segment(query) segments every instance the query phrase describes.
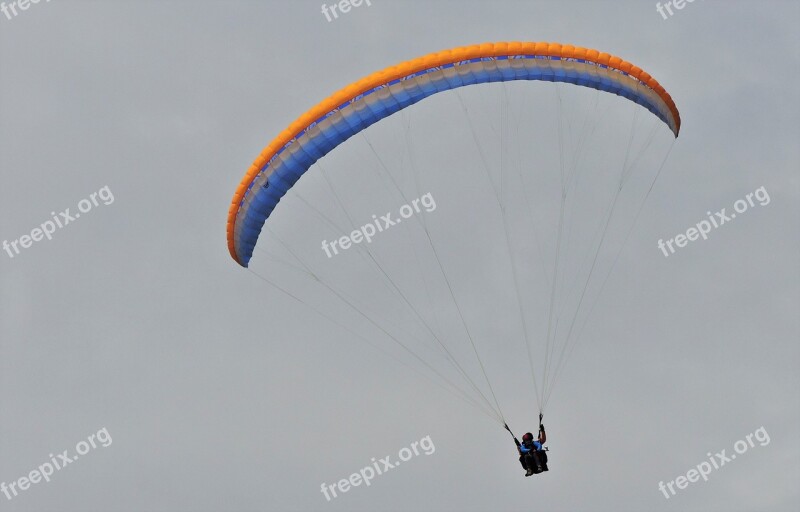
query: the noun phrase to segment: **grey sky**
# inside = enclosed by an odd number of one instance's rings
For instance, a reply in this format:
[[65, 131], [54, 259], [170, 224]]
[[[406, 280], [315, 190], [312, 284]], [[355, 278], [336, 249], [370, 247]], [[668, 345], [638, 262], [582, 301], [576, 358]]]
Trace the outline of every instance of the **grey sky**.
[[[800, 178], [800, 97], [800, 3], [696, 0], [665, 21], [652, 1], [425, 1], [375, 0], [327, 23], [318, 1], [54, 1], [37, 3], [10, 20], [0, 12], [0, 242], [14, 240], [107, 185], [115, 197], [12, 259], [0, 251], [0, 482], [12, 482], [105, 427], [113, 440], [12, 499], [0, 493], [0, 510], [526, 510], [798, 510], [800, 467], [800, 321]], [[525, 479], [507, 433], [479, 413], [238, 267], [229, 256], [224, 238], [227, 209], [237, 184], [257, 153], [295, 118], [337, 89], [378, 69], [441, 49], [484, 41], [559, 41], [608, 51], [645, 68], [669, 90], [681, 111], [684, 128], [586, 328], [592, 341], [577, 347], [546, 415], [551, 456], [550, 473]], [[500, 385], [503, 408], [517, 434], [536, 429], [523, 355], [499, 320], [481, 292], [468, 288], [470, 268], [453, 256], [451, 269], [464, 278], [463, 298], [482, 341], [497, 334], [503, 349], [485, 351]], [[763, 185], [772, 200], [665, 259], [655, 241], [673, 236]], [[327, 503], [319, 484], [333, 483], [429, 434], [436, 449]], [[771, 439], [666, 500], [657, 483], [674, 479], [763, 426]], [[363, 189], [360, 215], [393, 210], [401, 204], [392, 194]], [[361, 144], [324, 163], [324, 169], [354, 177]], [[308, 217], [298, 224], [293, 240], [310, 239], [318, 261], [320, 234]], [[451, 217], [442, 205], [429, 217], [442, 234]], [[368, 338], [378, 333], [351, 315], [342, 319]], [[401, 241], [387, 237], [381, 253], [390, 258]], [[324, 304], [311, 286], [297, 291]]]

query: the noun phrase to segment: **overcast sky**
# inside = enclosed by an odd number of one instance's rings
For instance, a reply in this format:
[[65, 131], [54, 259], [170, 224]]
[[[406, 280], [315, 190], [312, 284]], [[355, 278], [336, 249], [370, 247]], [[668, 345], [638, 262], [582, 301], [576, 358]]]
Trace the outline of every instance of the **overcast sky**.
[[[84, 214], [27, 248], [0, 252], [0, 482], [16, 490], [0, 493], [0, 511], [339, 510], [473, 510], [636, 511], [645, 510], [796, 511], [800, 505], [800, 319], [800, 96], [800, 4], [793, 1], [694, 1], [664, 18], [653, 1], [372, 0], [328, 22], [318, 0], [224, 1], [43, 0], [22, 10], [18, 0], [8, 16], [0, 12], [0, 241], [16, 241], [67, 209]], [[294, 119], [336, 90], [373, 71], [434, 51], [488, 41], [554, 41], [601, 49], [635, 63], [657, 78], [673, 96], [683, 118], [682, 130], [587, 325], [588, 341], [578, 346], [546, 411], [550, 472], [524, 479], [511, 439], [502, 427], [414, 371], [364, 344], [392, 346], [385, 336], [300, 279], [286, 285], [346, 325], [335, 324], [240, 268], [228, 255], [224, 228], [230, 200], [244, 172], [265, 145]], [[409, 120], [419, 127], [417, 154], [439, 206], [428, 218], [453, 273], [461, 277], [459, 292], [510, 424], [518, 435], [537, 428], [533, 392], [519, 333], [500, 321], [511, 307], [509, 281], [472, 262], [491, 253], [457, 256], [459, 232], [491, 233], [504, 225], [498, 218], [458, 216], [475, 189], [426, 144], [458, 104], [452, 95], [393, 122], [400, 135]], [[763, 186], [771, 199], [665, 259], [655, 242], [672, 237]], [[427, 436], [435, 449], [327, 501], [320, 486], [337, 482]], [[275, 227], [324, 264], [312, 215], [292, 217], [289, 196]], [[354, 177], [379, 170], [364, 141], [321, 163], [332, 177]], [[728, 458], [750, 433], [754, 446], [667, 499], [659, 488], [726, 449]], [[354, 192], [356, 219], [398, 208], [399, 198], [364, 181]], [[24, 479], [66, 450], [86, 452], [44, 480], [30, 485]], [[374, 245], [389, 260], [409, 243], [392, 232]], [[378, 130], [368, 135], [388, 161], [405, 150], [378, 147], [393, 136]], [[442, 133], [441, 153], [462, 151], [473, 143]], [[321, 195], [325, 181], [311, 176], [301, 193]], [[402, 278], [421, 280], [400, 261], [390, 261]], [[253, 266], [270, 273], [269, 255], [256, 253]], [[333, 266], [322, 269], [330, 279], [348, 279]], [[488, 292], [469, 277], [502, 284]], [[327, 204], [332, 220], [344, 224], [342, 214]], [[370, 289], [358, 281], [352, 293]]]

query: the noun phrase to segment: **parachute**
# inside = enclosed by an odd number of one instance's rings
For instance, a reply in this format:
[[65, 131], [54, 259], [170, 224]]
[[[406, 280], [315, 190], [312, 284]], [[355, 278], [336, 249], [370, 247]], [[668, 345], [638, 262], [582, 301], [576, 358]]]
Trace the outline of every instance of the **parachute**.
[[[452, 193], [454, 206], [462, 201], [476, 226], [491, 223], [489, 252], [505, 248], [504, 258], [486, 257], [481, 264], [502, 259], [511, 275], [501, 287], [495, 278], [485, 288], [498, 288], [497, 297], [513, 296], [519, 328], [507, 337], [522, 339], [541, 412], [614, 267], [680, 129], [680, 115], [670, 95], [649, 73], [615, 56], [582, 47], [540, 42], [509, 42], [465, 46], [426, 55], [373, 73], [334, 93], [294, 121], [265, 148], [243, 177], [230, 205], [227, 226], [228, 251], [240, 266], [249, 267], [265, 225], [272, 238], [265, 250], [268, 275], [258, 276], [343, 327], [342, 309], [354, 312], [376, 333], [358, 336], [372, 345], [377, 335], [391, 340], [411, 364], [502, 424], [506, 421], [483, 358], [509, 343], [492, 343], [474, 320], [476, 308], [463, 294], [476, 293], [462, 271], [449, 269], [447, 261], [457, 262], [449, 249], [465, 242], [457, 229], [434, 229], [431, 208], [403, 217], [408, 237], [403, 245], [414, 258], [417, 271], [406, 259], [380, 252], [378, 238], [353, 244], [359, 256], [336, 255], [356, 269], [348, 291], [332, 277], [323, 279], [310, 251], [308, 228], [314, 224], [337, 233], [356, 232], [361, 218], [372, 223], [368, 214], [356, 214], [356, 201], [343, 200], [342, 186], [359, 189], [358, 201], [373, 195], [366, 182], [379, 176], [385, 186], [411, 207], [411, 190], [421, 196], [420, 154], [443, 171], [430, 174], [430, 186], [438, 185], [437, 197]], [[332, 302], [315, 305], [299, 295], [293, 284], [276, 284], [290, 270], [323, 287]], [[447, 92], [466, 117], [456, 120], [438, 103], [434, 115], [422, 108]], [[301, 208], [322, 222], [309, 221], [293, 214], [277, 222], [278, 204], [294, 193], [293, 212]], [[463, 172], [484, 169], [486, 183], [459, 195], [468, 182]], [[358, 157], [344, 143], [358, 134], [366, 144]], [[380, 131], [397, 112], [402, 114], [393, 133]], [[328, 172], [320, 165], [338, 153], [351, 164], [341, 165], [335, 158]], [[312, 174], [317, 167], [325, 185], [300, 178]], [[322, 198], [305, 198], [326, 189], [329, 194], [328, 210]], [[663, 153], [652, 149], [667, 133], [669, 137]], [[622, 193], [632, 182], [640, 191], [631, 198]], [[398, 152], [383, 148], [391, 142], [406, 142]], [[377, 172], [346, 170], [354, 162]], [[490, 205], [471, 206], [475, 192]], [[549, 198], [535, 199], [534, 191], [553, 190]], [[365, 268], [376, 274], [375, 284], [366, 284]], [[559, 169], [557, 176], [540, 180], [546, 169]], [[533, 277], [537, 265], [526, 264], [536, 259], [541, 263], [541, 275]], [[523, 82], [542, 82], [540, 89], [532, 90]], [[616, 236], [617, 247], [609, 253], [607, 243]], [[609, 228], [626, 219], [615, 236]], [[425, 136], [418, 135], [419, 125], [429, 125]], [[612, 179], [606, 169], [622, 169]], [[345, 214], [334, 220], [332, 207]], [[499, 178], [491, 173], [499, 159]], [[621, 105], [626, 102], [634, 108], [632, 115]], [[500, 214], [489, 213], [494, 200]], [[329, 251], [323, 265], [333, 265]], [[382, 229], [376, 213], [374, 230]], [[530, 218], [549, 227], [537, 228]], [[288, 234], [279, 235], [273, 222]], [[531, 188], [531, 175], [540, 181]], [[396, 274], [386, 271], [394, 262]], [[466, 352], [457, 354], [457, 342]], [[376, 129], [380, 140], [370, 138]], [[447, 371], [437, 364], [443, 358]]]

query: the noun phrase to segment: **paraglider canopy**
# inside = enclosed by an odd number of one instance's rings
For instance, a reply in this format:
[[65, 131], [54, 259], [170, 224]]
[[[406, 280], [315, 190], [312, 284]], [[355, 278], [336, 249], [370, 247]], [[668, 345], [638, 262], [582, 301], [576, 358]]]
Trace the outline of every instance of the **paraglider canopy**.
[[581, 47], [542, 42], [500, 42], [460, 47], [423, 56], [371, 74], [345, 87], [321, 102], [294, 121], [265, 148], [249, 169], [238, 187], [229, 210], [227, 227], [229, 252], [240, 265], [247, 266], [264, 222], [289, 188], [319, 159], [348, 138], [381, 119], [438, 92], [479, 83], [518, 80], [535, 80], [571, 83], [620, 95], [642, 105], [668, 125], [677, 138], [680, 128], [680, 116], [672, 98], [656, 80], [639, 67], [612, 55]]

